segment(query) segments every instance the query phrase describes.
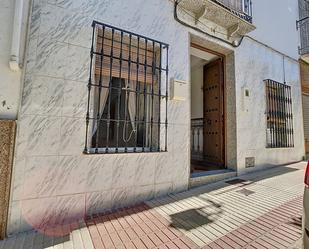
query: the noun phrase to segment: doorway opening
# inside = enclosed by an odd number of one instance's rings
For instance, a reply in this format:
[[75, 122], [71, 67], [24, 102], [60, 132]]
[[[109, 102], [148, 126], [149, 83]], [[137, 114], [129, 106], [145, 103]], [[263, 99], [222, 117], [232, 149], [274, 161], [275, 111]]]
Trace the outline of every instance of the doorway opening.
[[200, 173], [218, 170], [225, 169], [225, 116], [224, 67], [224, 56], [199, 46], [195, 44], [191, 44], [191, 131], [191, 174]]

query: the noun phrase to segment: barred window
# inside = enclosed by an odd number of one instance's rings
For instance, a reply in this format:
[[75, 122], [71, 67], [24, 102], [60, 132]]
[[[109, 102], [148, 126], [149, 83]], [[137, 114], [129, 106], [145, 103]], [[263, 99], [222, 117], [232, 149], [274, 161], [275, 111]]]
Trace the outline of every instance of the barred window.
[[158, 41], [101, 23], [94, 21], [90, 65], [90, 73], [88, 87], [88, 107], [86, 117], [86, 132], [85, 153], [109, 153], [132, 152], [154, 152], [167, 151], [167, 130], [168, 72], [168, 45]]
[[294, 147], [293, 122], [292, 105], [291, 90], [291, 86], [286, 85], [269, 79], [264, 81], [266, 88], [267, 108], [266, 112], [267, 118], [267, 134], [266, 132], [267, 146], [269, 148], [283, 148]]

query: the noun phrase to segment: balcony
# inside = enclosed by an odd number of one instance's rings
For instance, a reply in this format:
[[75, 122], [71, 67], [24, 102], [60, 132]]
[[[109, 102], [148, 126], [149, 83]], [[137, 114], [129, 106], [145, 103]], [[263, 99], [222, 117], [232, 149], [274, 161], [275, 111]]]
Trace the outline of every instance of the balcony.
[[302, 59], [308, 63], [309, 63], [309, 4], [308, 2], [303, 0], [299, 0], [299, 21], [297, 21], [297, 26], [300, 32], [300, 40], [299, 55], [300, 53]]
[[238, 35], [244, 35], [254, 30], [256, 28], [252, 23], [252, 4], [251, 0], [183, 0], [179, 2], [179, 7], [181, 8], [190, 15], [194, 18], [195, 25], [198, 25], [198, 22], [206, 24], [203, 26], [208, 26], [212, 25], [216, 29], [218, 25], [226, 30], [226, 34], [228, 39]]

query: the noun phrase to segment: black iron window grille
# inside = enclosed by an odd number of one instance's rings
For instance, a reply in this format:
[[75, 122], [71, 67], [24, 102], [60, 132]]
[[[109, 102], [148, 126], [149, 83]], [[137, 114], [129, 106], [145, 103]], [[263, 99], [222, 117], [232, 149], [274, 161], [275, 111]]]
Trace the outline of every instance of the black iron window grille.
[[168, 92], [168, 44], [95, 21], [92, 25], [93, 29], [90, 59], [90, 73], [88, 85], [88, 104], [86, 118], [86, 137], [84, 153], [115, 153], [138, 152], [156, 152], [167, 151], [167, 127], [168, 123], [167, 116]]
[[267, 108], [266, 112], [267, 120], [267, 133], [266, 131], [267, 147], [270, 148], [283, 148], [294, 147], [294, 140], [293, 121], [292, 106], [291, 87], [287, 85], [268, 79], [264, 81], [266, 88]]

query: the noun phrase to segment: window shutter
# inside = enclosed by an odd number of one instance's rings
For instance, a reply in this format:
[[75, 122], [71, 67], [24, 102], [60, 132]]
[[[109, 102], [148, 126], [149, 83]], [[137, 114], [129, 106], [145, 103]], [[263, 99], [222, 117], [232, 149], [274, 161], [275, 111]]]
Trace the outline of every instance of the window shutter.
[[[102, 46], [104, 54], [101, 68], [101, 55], [95, 55], [95, 73], [96, 77], [99, 77], [101, 72], [103, 77], [114, 77], [151, 84], [156, 82], [155, 70], [152, 68], [160, 66], [155, 63], [158, 61], [159, 52], [159, 48], [155, 48], [150, 44], [146, 44], [145, 39], [140, 39], [139, 42], [135, 39], [131, 39], [131, 44], [128, 42], [130, 41], [129, 36], [124, 36], [122, 44], [121, 43], [121, 38], [119, 33], [115, 33], [113, 40], [111, 32], [105, 31], [104, 36], [101, 29], [98, 31], [96, 51], [101, 54]], [[145, 58], [147, 61], [147, 67], [145, 73]], [[120, 61], [122, 62], [120, 66]]]

